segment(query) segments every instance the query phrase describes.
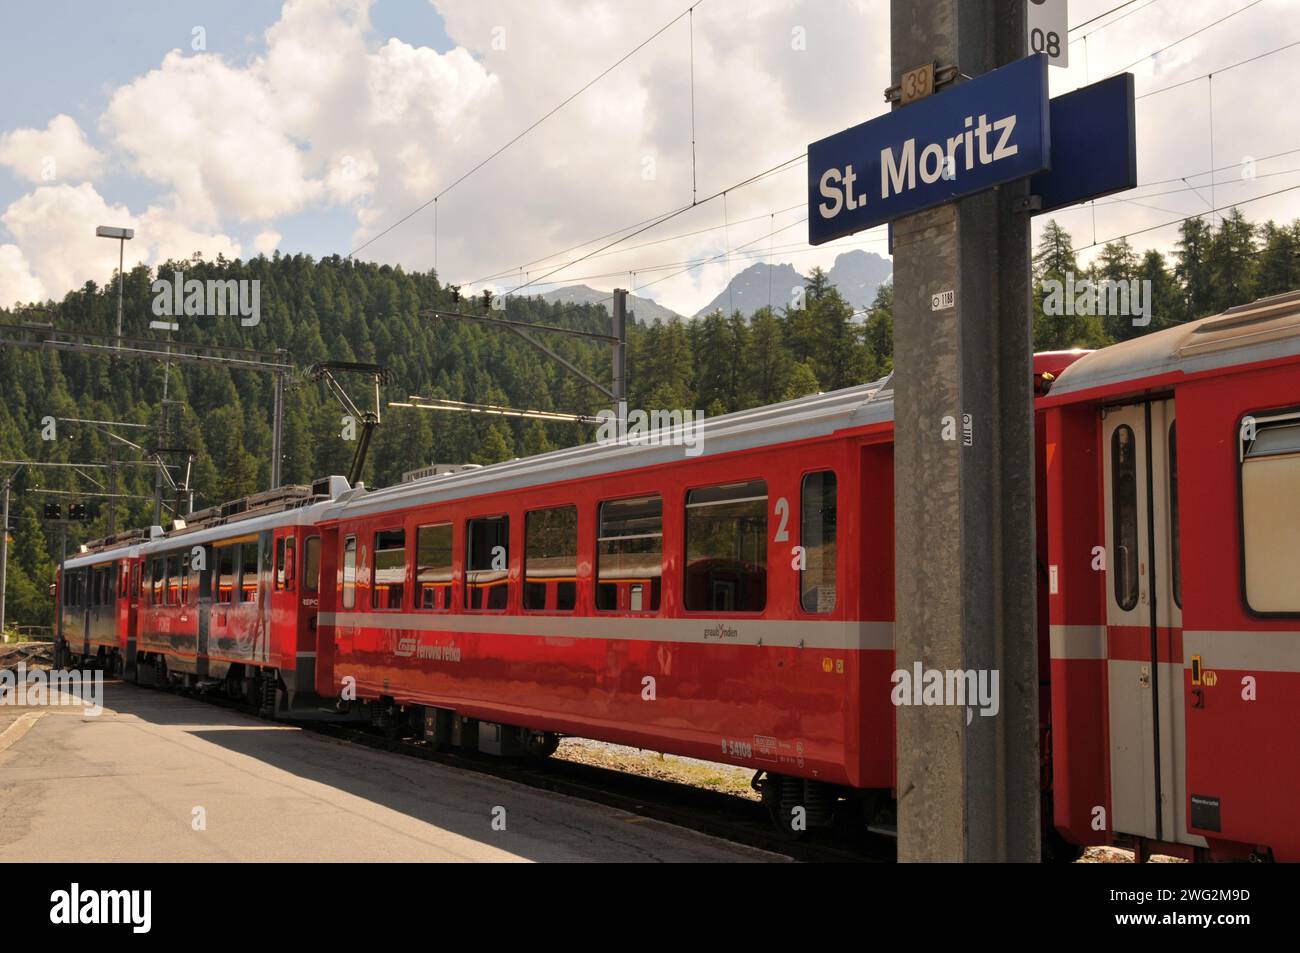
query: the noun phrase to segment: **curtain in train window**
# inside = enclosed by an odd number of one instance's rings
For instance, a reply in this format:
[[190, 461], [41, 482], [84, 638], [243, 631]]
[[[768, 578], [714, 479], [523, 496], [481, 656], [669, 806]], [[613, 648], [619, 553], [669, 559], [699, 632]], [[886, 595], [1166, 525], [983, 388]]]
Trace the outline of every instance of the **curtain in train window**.
[[404, 528], [377, 532], [374, 538], [374, 566], [371, 591], [373, 608], [388, 609], [397, 609], [402, 607], [406, 569], [405, 535]]
[[417, 527], [417, 574], [416, 607], [426, 609], [451, 609], [452, 559], [452, 523], [441, 523]]
[[1135, 432], [1125, 424], [1115, 430], [1112, 436], [1111, 461], [1113, 543], [1115, 549], [1111, 568], [1114, 581], [1114, 594], [1117, 605], [1124, 611], [1132, 610], [1138, 602], [1138, 519]]
[[1253, 423], [1243, 422], [1240, 443], [1242, 530], [1245, 588], [1248, 607], [1253, 611], [1263, 613], [1300, 613], [1300, 488], [1300, 415], [1254, 418]]
[[756, 612], [765, 608], [767, 571], [767, 490], [765, 481], [755, 480], [688, 491], [686, 505], [686, 534], [685, 607], [691, 611]]
[[800, 574], [801, 586], [801, 605], [804, 611], [812, 613], [828, 613], [834, 610], [837, 598], [837, 479], [833, 471], [822, 471], [804, 476], [801, 492], [801, 543], [804, 553], [805, 565]]
[[247, 603], [257, 601], [258, 587], [258, 546], [256, 542], [250, 541], [240, 545], [240, 575], [239, 586], [241, 602]]
[[227, 604], [234, 602], [235, 570], [235, 559], [237, 546], [224, 546], [215, 550], [215, 560], [218, 582], [216, 598], [215, 602]]
[[317, 593], [319, 585], [320, 565], [320, 538], [316, 536], [309, 536], [305, 541], [303, 549], [303, 569], [302, 574], [304, 591]]
[[[573, 611], [576, 602], [577, 540], [577, 507], [569, 506], [526, 513], [524, 580], [523, 601], [525, 610], [553, 609], [559, 611]], [[553, 598], [547, 598], [553, 592]]]
[[608, 611], [657, 612], [660, 604], [663, 552], [662, 496], [655, 495], [605, 502], [600, 505], [598, 523], [596, 609]]
[[508, 517], [470, 519], [467, 524], [467, 552], [465, 582], [465, 607], [472, 609], [505, 609], [508, 601]]
[[350, 609], [355, 607], [356, 569], [356, 537], [349, 536], [345, 539], [343, 559], [343, 583], [342, 604], [344, 608]]

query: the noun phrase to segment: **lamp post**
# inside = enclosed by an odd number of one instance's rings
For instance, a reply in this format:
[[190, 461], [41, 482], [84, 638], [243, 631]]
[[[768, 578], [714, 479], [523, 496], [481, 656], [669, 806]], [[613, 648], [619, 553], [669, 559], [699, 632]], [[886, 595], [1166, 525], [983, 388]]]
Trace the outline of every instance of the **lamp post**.
[[121, 347], [120, 340], [122, 335], [123, 315], [123, 287], [124, 277], [123, 273], [124, 247], [125, 241], [133, 238], [134, 233], [133, 229], [108, 226], [99, 226], [96, 230], [96, 237], [108, 238], [119, 240], [119, 291], [117, 315], [117, 347]]

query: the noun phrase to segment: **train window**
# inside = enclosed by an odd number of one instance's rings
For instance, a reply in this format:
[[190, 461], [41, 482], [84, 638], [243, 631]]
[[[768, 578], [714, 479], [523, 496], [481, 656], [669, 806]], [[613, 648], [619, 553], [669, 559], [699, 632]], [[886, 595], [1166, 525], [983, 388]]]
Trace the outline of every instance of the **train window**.
[[151, 561], [151, 604], [159, 605], [164, 603], [165, 582], [164, 561], [162, 557], [154, 557]]
[[172, 553], [165, 558], [166, 583], [165, 588], [165, 601], [167, 605], [180, 605], [180, 593], [181, 579], [179, 554]]
[[350, 536], [345, 539], [344, 545], [342, 585], [343, 583], [342, 604], [344, 608], [355, 608], [356, 570], [356, 537]]
[[374, 539], [374, 565], [371, 591], [373, 608], [388, 609], [400, 609], [403, 604], [404, 588], [406, 573], [405, 531], [401, 529], [376, 532]]
[[236, 546], [226, 546], [215, 549], [215, 558], [218, 580], [216, 603], [228, 604], [234, 602], [234, 590], [235, 556]]
[[188, 596], [184, 599], [186, 605], [195, 605], [199, 598], [201, 586], [201, 575], [192, 558], [191, 552], [187, 552], [184, 557], [186, 573], [186, 581], [185, 588]]
[[1295, 492], [1300, 483], [1300, 413], [1270, 417], [1251, 417], [1242, 421], [1239, 448], [1245, 597], [1249, 610], [1260, 613], [1300, 614], [1300, 588], [1296, 584], [1296, 544], [1300, 537], [1300, 493]]
[[606, 611], [655, 612], [659, 610], [662, 569], [662, 496], [656, 495], [600, 503], [598, 519], [596, 609]]
[[526, 514], [523, 604], [526, 610], [541, 610], [572, 611], [576, 603], [577, 538], [577, 510], [574, 505], [530, 512]]
[[138, 562], [131, 569], [133, 583], [133, 591], [138, 592], [140, 591], [141, 579], [141, 566]]
[[90, 606], [95, 607], [102, 605], [102, 571], [97, 568], [89, 569], [91, 583]]
[[296, 538], [291, 536], [284, 539], [285, 548], [284, 583], [283, 588], [288, 591], [293, 591], [295, 587], [296, 545]]
[[755, 480], [691, 490], [687, 494], [685, 519], [686, 529], [685, 608], [694, 611], [756, 612], [764, 609], [766, 600], [767, 514], [767, 490], [765, 481]]
[[318, 592], [320, 568], [320, 538], [316, 536], [310, 536], [305, 540], [303, 558], [303, 586], [305, 591]]
[[1132, 610], [1138, 602], [1138, 518], [1136, 452], [1134, 432], [1128, 425], [1122, 425], [1113, 432], [1111, 454], [1112, 514], [1112, 533], [1114, 550], [1111, 570], [1114, 581], [1114, 597], [1119, 608], [1125, 611]]
[[179, 605], [188, 605], [190, 588], [189, 572], [190, 556], [189, 552], [183, 552], [180, 557], [180, 592]]
[[282, 537], [275, 540], [274, 573], [274, 588], [278, 591], [285, 589], [285, 538]]
[[468, 520], [466, 541], [467, 551], [465, 582], [465, 607], [471, 609], [501, 610], [506, 608], [508, 599], [508, 557], [509, 517], [502, 516]]
[[241, 603], [256, 602], [259, 585], [258, 545], [253, 542], [244, 542], [240, 547], [241, 565], [239, 586]]
[[117, 593], [118, 597], [126, 597], [129, 593], [129, 588], [131, 576], [131, 569], [127, 563], [120, 564], [118, 588]]
[[417, 527], [417, 556], [416, 607], [424, 609], [451, 609], [452, 557], [452, 523], [442, 523]]
[[805, 565], [800, 574], [801, 605], [804, 611], [812, 613], [828, 613], [834, 610], [837, 598], [837, 479], [833, 471], [822, 471], [804, 476], [801, 491], [801, 543], [804, 553]]
[[1181, 593], [1181, 571], [1179, 511], [1176, 428], [1176, 422], [1170, 424], [1168, 441], [1170, 526], [1171, 530], [1171, 577], [1173, 588], [1173, 597], [1178, 607], [1182, 608]]

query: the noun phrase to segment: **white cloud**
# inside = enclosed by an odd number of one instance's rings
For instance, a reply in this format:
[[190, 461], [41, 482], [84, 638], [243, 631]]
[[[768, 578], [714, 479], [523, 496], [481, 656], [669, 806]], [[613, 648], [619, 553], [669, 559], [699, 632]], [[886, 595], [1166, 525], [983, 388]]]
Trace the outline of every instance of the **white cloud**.
[[13, 244], [0, 245], [0, 307], [7, 307], [20, 302], [28, 303], [44, 300], [45, 296], [42, 284], [31, 272], [27, 261], [21, 249]]
[[214, 224], [224, 218], [265, 220], [299, 211], [319, 188], [307, 175], [303, 153], [285, 129], [280, 107], [269, 88], [251, 71], [230, 66], [215, 55], [185, 56], [174, 50], [166, 55], [160, 68], [115, 91], [104, 118], [104, 128], [128, 154], [136, 171], [173, 189], [177, 208], [194, 223]]
[[254, 248], [258, 253], [270, 256], [276, 249], [281, 241], [282, 237], [280, 232], [272, 230], [266, 230], [258, 234], [254, 241]]
[[58, 114], [50, 120], [45, 130], [26, 128], [18, 129], [0, 136], [0, 165], [9, 166], [19, 175], [32, 182], [53, 182], [90, 178], [99, 168], [103, 159], [101, 153], [90, 145], [76, 121], [66, 114]]

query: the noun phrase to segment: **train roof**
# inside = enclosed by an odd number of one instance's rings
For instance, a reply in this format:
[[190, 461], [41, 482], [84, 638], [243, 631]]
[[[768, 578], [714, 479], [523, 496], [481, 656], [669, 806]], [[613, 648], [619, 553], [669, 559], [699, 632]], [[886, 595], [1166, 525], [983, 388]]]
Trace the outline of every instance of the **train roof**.
[[145, 555], [240, 537], [285, 525], [313, 524], [322, 518], [322, 513], [329, 501], [322, 501], [299, 507], [273, 510], [267, 513], [236, 521], [219, 523], [195, 529], [169, 533], [140, 546], [138, 552]]
[[140, 540], [129, 544], [79, 553], [69, 557], [64, 564], [67, 569], [73, 569], [95, 565], [115, 560], [134, 557], [138, 555], [146, 541]]
[[1051, 398], [1116, 384], [1175, 373], [1188, 374], [1282, 358], [1300, 356], [1300, 291], [1293, 291], [1238, 306], [1219, 314], [1152, 333], [1088, 353], [1061, 372], [1050, 391]]
[[683, 445], [684, 426], [667, 429], [667, 445], [596, 444], [590, 443], [465, 471], [437, 475], [368, 492], [354, 491], [323, 507], [324, 519], [360, 516], [406, 507], [650, 467], [700, 456], [707, 456], [825, 436], [842, 430], [892, 421], [893, 415], [892, 375], [874, 382], [704, 419], [697, 448]]

